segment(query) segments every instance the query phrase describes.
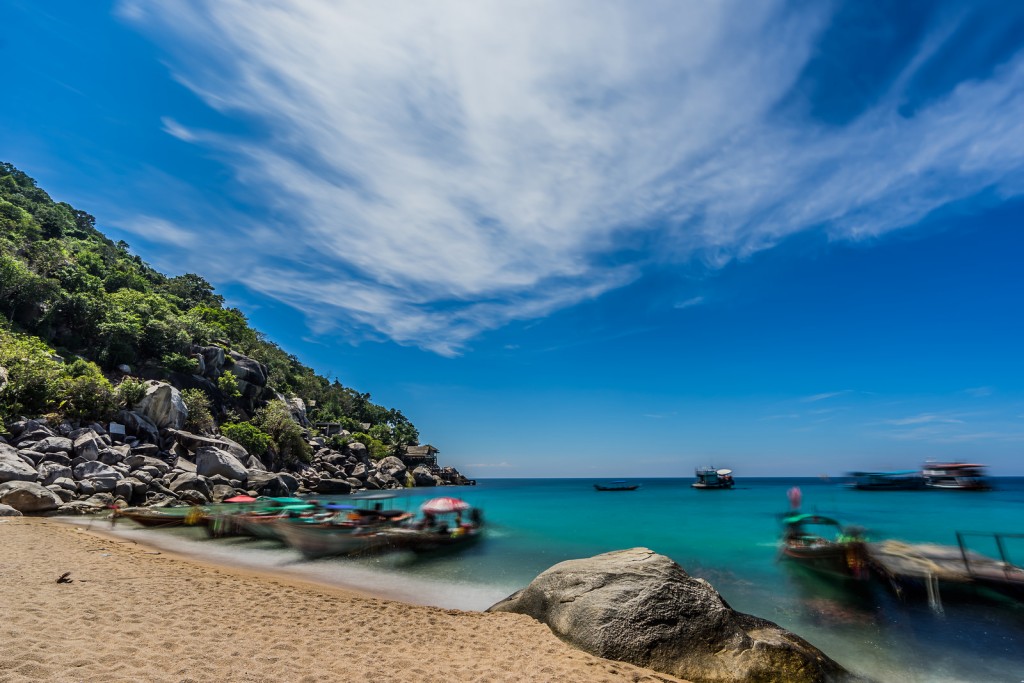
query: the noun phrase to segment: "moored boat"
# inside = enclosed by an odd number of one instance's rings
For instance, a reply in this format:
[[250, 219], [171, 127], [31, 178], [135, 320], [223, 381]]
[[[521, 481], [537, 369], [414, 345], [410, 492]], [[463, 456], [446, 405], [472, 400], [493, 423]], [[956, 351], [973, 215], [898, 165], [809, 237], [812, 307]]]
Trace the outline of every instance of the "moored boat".
[[479, 508], [474, 508], [461, 499], [449, 497], [431, 499], [421, 506], [422, 517], [407, 524], [382, 530], [381, 535], [386, 537], [388, 548], [407, 550], [417, 553], [429, 553], [454, 550], [467, 547], [479, 541], [482, 536], [483, 516]]
[[690, 485], [696, 489], [705, 490], [730, 489], [734, 487], [734, 482], [731, 469], [720, 469], [708, 466], [696, 468], [695, 473], [697, 481]]
[[199, 522], [202, 514], [196, 507], [181, 507], [151, 508], [138, 507], [119, 509], [115, 507], [111, 520], [113, 525], [120, 518], [125, 518], [147, 527], [171, 527], [195, 524]]
[[922, 468], [922, 475], [926, 487], [932, 489], [974, 491], [987, 491], [992, 489], [985, 471], [985, 465], [960, 462], [941, 462], [927, 461]]
[[869, 578], [866, 544], [860, 530], [853, 528], [843, 528], [837, 520], [821, 515], [794, 512], [783, 518], [784, 530], [782, 538], [781, 555], [811, 570], [833, 577], [862, 580]]

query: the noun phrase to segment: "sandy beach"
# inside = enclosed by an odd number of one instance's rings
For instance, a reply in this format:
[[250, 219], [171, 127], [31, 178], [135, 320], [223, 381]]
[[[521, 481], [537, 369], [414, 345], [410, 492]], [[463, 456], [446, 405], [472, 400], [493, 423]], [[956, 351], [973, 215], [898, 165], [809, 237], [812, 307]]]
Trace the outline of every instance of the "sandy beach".
[[[678, 681], [671, 676], [585, 654], [561, 642], [543, 625], [523, 615], [470, 612], [417, 606], [270, 574], [204, 564], [120, 538], [42, 518], [8, 518], [0, 523], [0, 683], [31, 681], [303, 681]], [[56, 582], [67, 571], [72, 583]]]

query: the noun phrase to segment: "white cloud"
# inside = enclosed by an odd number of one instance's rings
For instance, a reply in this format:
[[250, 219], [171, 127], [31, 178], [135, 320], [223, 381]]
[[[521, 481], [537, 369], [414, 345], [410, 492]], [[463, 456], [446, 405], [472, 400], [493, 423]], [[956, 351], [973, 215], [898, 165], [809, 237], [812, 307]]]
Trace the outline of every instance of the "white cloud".
[[827, 392], [808, 396], [798, 399], [802, 402], [817, 402], [833, 398], [851, 393], [852, 390], [839, 390], [841, 391]]
[[[941, 206], [991, 188], [1005, 196], [1024, 192], [1024, 61], [1015, 58], [984, 81], [966, 83], [907, 118], [899, 112], [903, 86], [924, 60], [914, 61], [888, 96], [845, 127], [783, 118], [776, 109], [809, 61], [826, 20], [822, 3], [794, 16], [776, 2], [500, 2], [358, 3], [300, 0], [191, 2], [123, 2], [118, 13], [166, 45], [175, 77], [221, 113], [255, 122], [263, 137], [243, 140], [194, 130], [168, 116], [164, 129], [180, 139], [214, 149], [275, 220], [251, 227], [247, 250], [270, 265], [235, 275], [241, 282], [303, 310], [321, 331], [342, 317], [367, 332], [452, 355], [484, 329], [541, 316], [633, 281], [652, 261], [703, 258], [716, 266], [772, 246], [790, 234], [823, 227], [834, 239], [862, 239], [910, 225]], [[655, 246], [625, 264], [606, 255], [641, 241]], [[939, 33], [923, 50], [942, 43]]]
[[191, 230], [161, 218], [143, 215], [129, 221], [118, 222], [114, 226], [124, 231], [141, 237], [149, 242], [183, 248], [191, 248], [200, 242], [199, 236]]
[[676, 309], [684, 309], [699, 305], [704, 302], [704, 296], [696, 296], [676, 303], [673, 307]]

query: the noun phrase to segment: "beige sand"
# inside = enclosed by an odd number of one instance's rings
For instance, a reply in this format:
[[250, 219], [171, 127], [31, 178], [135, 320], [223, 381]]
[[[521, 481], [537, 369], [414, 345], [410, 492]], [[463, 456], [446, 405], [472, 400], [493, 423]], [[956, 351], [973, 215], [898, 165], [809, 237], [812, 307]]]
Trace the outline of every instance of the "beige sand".
[[[0, 518], [0, 683], [31, 681], [196, 681], [348, 682], [353, 681], [677, 681], [671, 676], [585, 654], [559, 641], [547, 627], [523, 615], [478, 613], [414, 606], [277, 576], [203, 564], [114, 537], [40, 518]], [[71, 583], [56, 583], [63, 572], [70, 572]]]

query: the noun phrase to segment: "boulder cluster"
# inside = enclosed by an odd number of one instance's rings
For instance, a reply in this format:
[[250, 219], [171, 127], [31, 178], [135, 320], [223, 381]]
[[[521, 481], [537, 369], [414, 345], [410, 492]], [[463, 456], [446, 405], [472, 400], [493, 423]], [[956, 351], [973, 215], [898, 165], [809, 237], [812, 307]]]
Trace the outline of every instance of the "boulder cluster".
[[7, 437], [0, 437], [0, 515], [21, 512], [89, 513], [112, 505], [155, 506], [216, 503], [235, 495], [346, 494], [362, 490], [394, 489], [409, 486], [459, 485], [472, 483], [452, 468], [407, 467], [401, 458], [391, 456], [372, 462], [363, 444], [351, 441], [340, 451], [328, 447], [326, 439], [307, 430], [304, 434], [314, 453], [310, 463], [299, 463], [287, 470], [271, 471], [270, 465], [223, 436], [196, 435], [182, 429], [188, 413], [177, 389], [165, 382], [149, 381], [145, 398], [131, 410], [122, 410], [113, 421], [103, 424], [48, 423], [45, 419], [20, 419], [6, 424]]

